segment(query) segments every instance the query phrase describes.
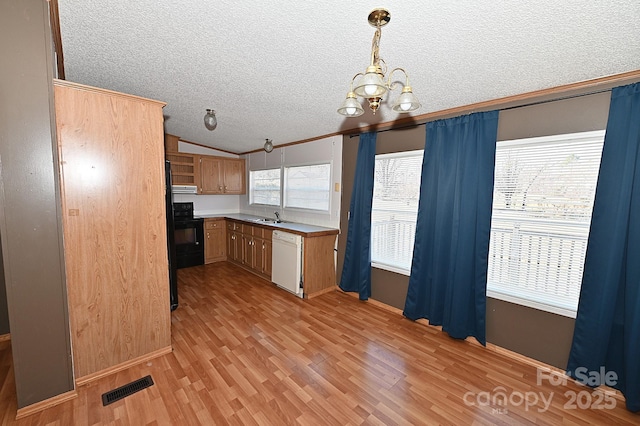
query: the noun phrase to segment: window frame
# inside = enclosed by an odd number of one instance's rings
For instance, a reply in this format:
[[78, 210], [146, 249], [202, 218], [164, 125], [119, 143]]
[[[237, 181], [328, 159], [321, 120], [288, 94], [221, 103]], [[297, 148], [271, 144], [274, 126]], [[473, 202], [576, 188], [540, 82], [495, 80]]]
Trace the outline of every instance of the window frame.
[[[524, 292], [506, 288], [490, 281], [489, 269], [491, 262], [490, 256], [488, 259], [486, 296], [495, 299], [504, 301], [571, 318], [575, 318], [577, 314], [577, 306], [579, 302], [579, 296], [575, 303], [575, 309], [565, 304], [558, 303], [554, 304], [545, 300], [528, 297]], [[588, 141], [604, 141], [605, 134], [605, 130], [592, 131], [527, 138], [505, 141], [498, 141], [496, 147], [497, 151], [500, 144], [505, 148], [516, 146], [521, 146], [534, 144], [543, 145], [581, 140]], [[582, 228], [586, 227], [585, 246], [585, 257], [592, 217], [593, 202], [595, 195], [595, 186], [594, 188], [594, 195], [591, 201], [591, 210], [588, 224], [582, 224], [576, 221], [573, 225], [569, 220], [564, 221], [566, 227], [573, 226], [576, 228]], [[490, 232], [493, 233], [493, 223], [494, 213], [492, 204], [492, 223]], [[601, 160], [601, 156], [596, 173], [596, 180], [595, 184], [597, 187], [597, 176]], [[528, 222], [533, 222], [530, 218]], [[584, 256], [582, 260], [584, 265]]]
[[[375, 155], [375, 160], [387, 158], [418, 157], [419, 157], [420, 169], [419, 173], [418, 186], [419, 187], [421, 182], [422, 166], [424, 155], [424, 149], [417, 149], [419, 150], [400, 151], [378, 154]], [[377, 262], [372, 259], [371, 262], [371, 267], [388, 271], [407, 276], [410, 276], [412, 259], [410, 261], [409, 268], [404, 268], [400, 266], [381, 262]], [[417, 210], [418, 210], [420, 194], [418, 189], [418, 206], [416, 206], [416, 224], [417, 222]], [[372, 229], [371, 240], [371, 244], [373, 247], [373, 231]], [[374, 212], [373, 207], [373, 199], [372, 202], [372, 217]], [[374, 197], [375, 195], [375, 180], [374, 182]], [[373, 217], [372, 219], [372, 228], [373, 226]], [[415, 240], [415, 231], [414, 233], [414, 242]], [[413, 257], [413, 253], [411, 253], [411, 257]]]
[[[282, 166], [277, 166], [279, 167], [264, 168], [249, 170], [249, 177], [248, 200], [248, 205], [251, 206], [274, 207], [280, 208], [282, 205], [282, 198], [283, 192], [282, 188], [283, 184], [283, 170]], [[267, 171], [272, 170], [279, 170], [279, 204], [271, 204], [257, 203], [253, 202], [253, 189], [252, 182], [253, 182], [251, 174], [254, 172]]]
[[[281, 166], [281, 208], [285, 210], [295, 211], [325, 215], [330, 215], [332, 206], [332, 193], [333, 171], [333, 161], [322, 160], [324, 161], [312, 162], [296, 163], [284, 165]], [[287, 170], [293, 168], [318, 166], [321, 165], [325, 165], [329, 166], [328, 187], [327, 192], [328, 198], [327, 210], [290, 206], [286, 206], [287, 195], [286, 197], [288, 183], [287, 180]]]

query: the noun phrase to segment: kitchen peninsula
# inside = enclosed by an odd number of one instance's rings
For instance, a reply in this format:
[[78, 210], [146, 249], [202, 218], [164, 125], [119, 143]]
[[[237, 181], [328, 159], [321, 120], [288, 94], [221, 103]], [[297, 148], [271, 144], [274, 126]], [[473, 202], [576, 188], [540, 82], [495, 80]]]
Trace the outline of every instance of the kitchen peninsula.
[[303, 238], [302, 272], [304, 293], [304, 298], [311, 298], [335, 289], [335, 245], [338, 229], [285, 221], [279, 222], [248, 214], [199, 215], [205, 220], [205, 258], [207, 263], [223, 260], [231, 262], [271, 282], [272, 233], [276, 230], [298, 235]]

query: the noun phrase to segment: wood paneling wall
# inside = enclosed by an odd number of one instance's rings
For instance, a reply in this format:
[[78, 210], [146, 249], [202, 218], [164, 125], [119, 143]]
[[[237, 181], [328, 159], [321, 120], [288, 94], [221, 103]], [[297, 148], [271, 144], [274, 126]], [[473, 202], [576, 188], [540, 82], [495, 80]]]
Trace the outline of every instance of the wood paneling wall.
[[164, 145], [162, 103], [61, 81], [54, 81], [55, 99], [63, 194], [63, 220], [72, 342], [76, 382], [131, 360], [170, 347], [169, 287], [164, 198]]

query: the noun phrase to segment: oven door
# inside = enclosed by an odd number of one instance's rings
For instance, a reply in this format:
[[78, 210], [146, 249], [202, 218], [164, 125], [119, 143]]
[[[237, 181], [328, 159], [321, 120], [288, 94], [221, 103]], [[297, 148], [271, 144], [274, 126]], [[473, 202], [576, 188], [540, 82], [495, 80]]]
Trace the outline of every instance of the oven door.
[[177, 217], [174, 225], [175, 231], [174, 231], [177, 262], [177, 268], [183, 268], [191, 266], [204, 265], [204, 240], [203, 219], [178, 219]]

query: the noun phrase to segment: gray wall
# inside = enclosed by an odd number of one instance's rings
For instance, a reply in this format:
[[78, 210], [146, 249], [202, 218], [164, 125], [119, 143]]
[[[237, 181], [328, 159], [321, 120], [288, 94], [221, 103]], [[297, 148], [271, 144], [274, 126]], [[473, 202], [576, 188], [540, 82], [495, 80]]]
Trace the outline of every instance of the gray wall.
[[[6, 294], [6, 288], [4, 276], [4, 269], [2, 255], [2, 248], [0, 243], [0, 335], [4, 335], [10, 333], [8, 310]], [[1, 240], [1, 232], [0, 234], [0, 242]]]
[[71, 353], [66, 298], [57, 159], [55, 155], [55, 126], [53, 102], [51, 37], [48, 16], [48, 2], [41, 0], [5, 0], [0, 3], [0, 50], [3, 56], [0, 71], [0, 232], [11, 334], [11, 341], [18, 405], [18, 409], [74, 389], [71, 365]]
[[[574, 326], [574, 319], [499, 300], [488, 298], [487, 307], [487, 340], [491, 343], [560, 368], [566, 368]], [[498, 140], [504, 140], [602, 129], [606, 128], [610, 92], [500, 111], [498, 133]], [[345, 136], [343, 146], [343, 191], [341, 219], [341, 232], [338, 244], [338, 283], [342, 269], [347, 232], [347, 218], [353, 183], [359, 138]], [[372, 299], [403, 310], [408, 286], [408, 277], [372, 267]], [[424, 148], [426, 127], [421, 126], [410, 129], [388, 131], [377, 134], [376, 154], [420, 149]]]

